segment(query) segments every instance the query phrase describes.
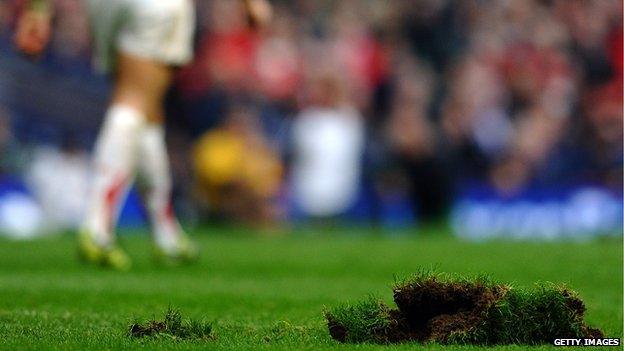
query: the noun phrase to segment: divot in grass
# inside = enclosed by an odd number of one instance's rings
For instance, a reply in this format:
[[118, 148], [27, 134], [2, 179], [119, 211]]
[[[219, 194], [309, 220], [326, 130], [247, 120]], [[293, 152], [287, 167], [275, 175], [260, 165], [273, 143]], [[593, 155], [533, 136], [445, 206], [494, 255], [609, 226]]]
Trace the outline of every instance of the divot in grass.
[[190, 339], [209, 340], [213, 338], [212, 329], [212, 324], [207, 322], [190, 319], [183, 319], [181, 313], [177, 310], [170, 307], [166, 312], [162, 320], [153, 320], [142, 323], [137, 322], [130, 324], [128, 332], [130, 336], [135, 338], [152, 337], [164, 337], [174, 339]]
[[510, 344], [525, 344], [532, 345], [550, 343], [556, 338], [599, 338], [604, 336], [600, 330], [588, 327], [584, 321], [585, 305], [575, 292], [561, 285], [539, 284], [531, 289], [515, 289], [507, 285], [496, 283], [486, 277], [470, 279], [423, 271], [408, 280], [396, 284], [393, 289], [393, 297], [398, 309], [393, 309], [381, 301], [372, 297], [356, 304], [340, 306], [325, 312], [329, 332], [332, 338], [340, 342], [355, 343], [369, 342], [382, 344], [415, 341], [424, 343], [493, 345]]

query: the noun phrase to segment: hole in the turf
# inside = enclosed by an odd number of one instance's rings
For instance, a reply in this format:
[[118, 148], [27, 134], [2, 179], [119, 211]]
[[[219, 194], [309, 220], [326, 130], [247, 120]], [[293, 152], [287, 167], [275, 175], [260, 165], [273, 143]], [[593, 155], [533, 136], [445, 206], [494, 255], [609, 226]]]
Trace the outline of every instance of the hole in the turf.
[[438, 339], [453, 332], [470, 330], [480, 322], [489, 308], [503, 298], [507, 290], [502, 287], [488, 287], [482, 284], [442, 283], [434, 279], [432, 279], [415, 286], [404, 286], [394, 290], [394, 299], [401, 312], [403, 319], [409, 324], [404, 328], [411, 331], [412, 338], [425, 341], [432, 339]]

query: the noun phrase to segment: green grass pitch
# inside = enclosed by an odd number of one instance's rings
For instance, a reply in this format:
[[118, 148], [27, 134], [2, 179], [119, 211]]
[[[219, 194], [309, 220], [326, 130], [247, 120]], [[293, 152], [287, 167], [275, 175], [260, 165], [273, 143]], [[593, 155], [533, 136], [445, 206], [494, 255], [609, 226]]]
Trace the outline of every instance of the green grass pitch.
[[[156, 267], [151, 261], [149, 241], [145, 236], [126, 237], [122, 242], [135, 260], [133, 269], [127, 273], [117, 273], [79, 264], [76, 260], [74, 242], [70, 235], [27, 242], [17, 242], [0, 239], [0, 350], [128, 350], [133, 349], [166, 350], [247, 350], [256, 349], [279, 350], [368, 350], [405, 350], [414, 348], [414, 344], [386, 346], [338, 344], [329, 337], [323, 314], [323, 309], [348, 301], [357, 301], [373, 293], [391, 303], [390, 287], [396, 276], [406, 276], [420, 267], [436, 267], [440, 271], [464, 274], [486, 273], [498, 280], [515, 282], [515, 286], [529, 286], [537, 281], [565, 282], [579, 292], [587, 306], [586, 322], [604, 330], [609, 337], [622, 337], [623, 280], [622, 240], [600, 240], [584, 243], [539, 243], [498, 241], [481, 243], [471, 243], [432, 233], [408, 238], [380, 237], [353, 228], [350, 235], [313, 235], [306, 233], [278, 238], [260, 238], [236, 234], [225, 230], [211, 229], [197, 235], [204, 253], [200, 262], [192, 266], [173, 268]], [[190, 341], [153, 338], [135, 339], [128, 337], [127, 328], [134, 320], [161, 318], [169, 305], [179, 309], [186, 318], [213, 320], [214, 340]], [[426, 350], [475, 350], [479, 347], [427, 345]], [[492, 350], [525, 350], [524, 346], [486, 348]], [[539, 346], [531, 349], [549, 349], [553, 346]]]

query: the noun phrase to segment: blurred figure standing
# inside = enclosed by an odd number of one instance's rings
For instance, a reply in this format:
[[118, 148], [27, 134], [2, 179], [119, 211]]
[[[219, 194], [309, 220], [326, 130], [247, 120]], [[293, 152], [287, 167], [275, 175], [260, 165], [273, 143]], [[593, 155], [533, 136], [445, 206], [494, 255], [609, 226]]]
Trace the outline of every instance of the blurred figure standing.
[[[400, 194], [405, 194], [411, 206], [413, 218], [425, 221], [434, 221], [442, 218], [449, 206], [451, 194], [450, 182], [447, 170], [442, 161], [442, 154], [439, 146], [437, 128], [428, 116], [431, 103], [431, 98], [436, 87], [432, 76], [429, 72], [426, 65], [405, 55], [398, 55], [396, 64], [397, 76], [394, 88], [396, 92], [391, 103], [389, 115], [383, 130], [382, 136], [386, 157], [384, 166], [377, 178], [377, 192], [381, 202], [381, 217], [388, 216], [385, 209], [400, 200]], [[388, 222], [383, 217], [381, 221]]]
[[297, 206], [305, 216], [313, 218], [329, 218], [341, 215], [354, 205], [359, 193], [363, 152], [365, 145], [365, 127], [362, 115], [351, 105], [344, 89], [343, 83], [337, 74], [324, 73], [311, 77], [308, 87], [308, 105], [296, 116], [293, 127], [293, 149], [292, 181], [294, 200]]

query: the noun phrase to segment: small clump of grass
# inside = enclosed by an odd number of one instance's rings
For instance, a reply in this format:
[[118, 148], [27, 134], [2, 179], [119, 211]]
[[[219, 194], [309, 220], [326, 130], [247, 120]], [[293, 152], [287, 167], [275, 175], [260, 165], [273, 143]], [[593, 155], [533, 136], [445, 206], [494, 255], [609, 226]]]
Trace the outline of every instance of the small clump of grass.
[[478, 344], [480, 340], [491, 341], [480, 343], [517, 344], [524, 344], [535, 345], [549, 343], [555, 338], [600, 338], [604, 335], [599, 329], [591, 328], [585, 323], [584, 318], [586, 307], [576, 292], [563, 285], [558, 285], [550, 283], [540, 283], [529, 289], [516, 289], [510, 290], [506, 297], [484, 318], [480, 327], [466, 333], [456, 335], [459, 341], [463, 340]]
[[390, 343], [408, 341], [416, 341], [424, 343], [492, 345], [517, 344], [532, 345], [548, 343], [557, 338], [598, 338], [603, 336], [600, 330], [588, 327], [584, 321], [585, 305], [575, 292], [562, 285], [539, 284], [529, 289], [515, 289], [508, 285], [498, 283], [486, 276], [466, 277], [437, 273], [423, 269], [410, 278], [396, 283], [393, 289], [393, 297], [398, 309], [393, 309], [378, 300], [370, 299], [357, 304], [339, 306], [325, 313], [330, 335], [337, 341], [355, 343], [367, 342], [380, 343]]
[[212, 323], [190, 319], [183, 319], [182, 315], [179, 310], [169, 307], [166, 312], [162, 320], [151, 320], [143, 323], [137, 322], [132, 323], [127, 330], [130, 336], [135, 338], [154, 337], [164, 337], [174, 339], [200, 339], [207, 340], [212, 338]]
[[391, 324], [392, 319], [390, 314], [391, 310], [385, 303], [371, 296], [365, 300], [351, 305], [345, 304], [329, 310], [324, 313], [327, 320], [330, 334], [333, 338], [342, 342], [357, 343], [369, 342], [378, 343], [384, 343], [390, 338]]

